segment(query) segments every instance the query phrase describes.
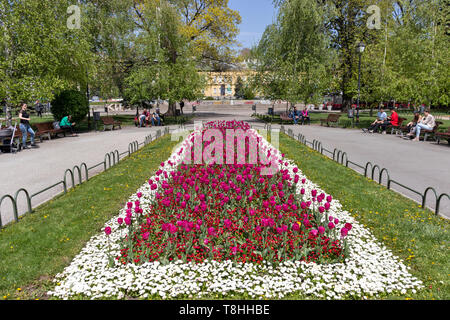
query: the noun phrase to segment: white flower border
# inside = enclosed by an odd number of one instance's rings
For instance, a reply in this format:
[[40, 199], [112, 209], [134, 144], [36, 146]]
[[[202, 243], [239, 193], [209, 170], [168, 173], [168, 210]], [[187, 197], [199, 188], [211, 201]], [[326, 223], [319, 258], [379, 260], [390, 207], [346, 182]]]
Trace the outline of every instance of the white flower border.
[[[230, 262], [206, 261], [202, 264], [186, 263], [179, 261], [163, 266], [159, 262], [147, 263], [138, 266], [130, 264], [121, 265], [116, 261], [114, 268], [109, 268], [108, 249], [114, 256], [119, 254], [119, 240], [126, 235], [126, 228], [120, 229], [116, 217], [105, 224], [111, 227], [112, 232], [108, 239], [104, 232], [92, 237], [85, 247], [65, 270], [54, 278], [56, 287], [47, 294], [62, 299], [70, 299], [76, 296], [86, 297], [91, 299], [112, 298], [122, 299], [130, 296], [143, 298], [158, 297], [163, 299], [215, 297], [246, 293], [249, 298], [282, 298], [293, 293], [299, 293], [302, 297], [316, 299], [341, 299], [345, 298], [364, 299], [382, 294], [415, 292], [423, 286], [422, 282], [410, 274], [407, 267], [346, 211], [342, 210], [339, 200], [333, 199], [329, 213], [341, 221], [336, 228], [341, 228], [344, 223], [351, 223], [353, 227], [348, 236], [349, 255], [345, 262], [326, 265], [301, 262], [285, 262], [276, 267], [267, 262], [257, 265], [248, 263], [235, 266]], [[174, 170], [182, 161], [195, 130], [168, 159], [175, 165], [173, 167], [166, 161], [163, 168], [168, 173]], [[140, 206], [145, 211], [158, 190], [151, 190], [147, 182], [128, 200], [133, 202], [138, 199], [136, 193], [141, 192]], [[300, 170], [296, 173], [307, 182], [297, 184], [297, 193], [304, 187], [306, 196], [311, 194], [311, 190], [316, 189], [319, 193], [323, 192], [319, 187], [307, 179]], [[282, 168], [288, 169], [292, 176], [295, 163], [291, 160], [284, 158]], [[263, 148], [271, 148], [280, 160], [280, 152], [271, 145], [260, 135], [254, 131], [262, 140]], [[125, 218], [126, 207], [120, 211], [119, 217]]]

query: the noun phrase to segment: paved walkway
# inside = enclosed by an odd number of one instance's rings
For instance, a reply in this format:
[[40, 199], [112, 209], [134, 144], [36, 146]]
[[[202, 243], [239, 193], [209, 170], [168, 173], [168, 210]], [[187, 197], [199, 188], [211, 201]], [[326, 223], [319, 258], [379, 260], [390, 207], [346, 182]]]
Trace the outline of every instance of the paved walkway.
[[[76, 165], [80, 166], [84, 161], [89, 168], [103, 161], [105, 154], [117, 150], [121, 153], [127, 151], [130, 142], [136, 141], [140, 143], [144, 142], [146, 136], [150, 134], [154, 137], [158, 129], [164, 130], [164, 127], [141, 128], [131, 127], [123, 127], [122, 130], [99, 132], [93, 132], [81, 134], [77, 137], [70, 137], [47, 140], [39, 144], [40, 148], [36, 149], [23, 150], [15, 154], [0, 153], [0, 197], [6, 194], [14, 195], [21, 188], [26, 188], [31, 195], [64, 179], [64, 174], [67, 168], [71, 169]], [[47, 201], [63, 191], [64, 186], [60, 185], [33, 198], [32, 205], [34, 207]], [[13, 217], [10, 200], [5, 199], [1, 207], [2, 221], [3, 225], [12, 221]], [[20, 215], [27, 210], [25, 194], [19, 195], [18, 211]], [[90, 177], [103, 170], [103, 165], [89, 171]], [[71, 186], [70, 173], [67, 177], [68, 185]], [[76, 174], [74, 182], [78, 183], [78, 178]], [[86, 176], [82, 171], [83, 180]]]

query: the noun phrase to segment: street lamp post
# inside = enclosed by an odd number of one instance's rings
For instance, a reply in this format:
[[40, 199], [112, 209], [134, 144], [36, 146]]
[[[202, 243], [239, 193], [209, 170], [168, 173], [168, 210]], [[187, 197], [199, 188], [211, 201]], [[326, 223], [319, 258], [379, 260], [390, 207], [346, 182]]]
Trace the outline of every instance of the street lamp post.
[[362, 42], [360, 42], [357, 46], [357, 51], [359, 54], [358, 79], [358, 91], [357, 106], [356, 115], [357, 119], [357, 123], [359, 123], [359, 117], [360, 99], [361, 80], [361, 61], [362, 53], [364, 52], [365, 48], [365, 44]]

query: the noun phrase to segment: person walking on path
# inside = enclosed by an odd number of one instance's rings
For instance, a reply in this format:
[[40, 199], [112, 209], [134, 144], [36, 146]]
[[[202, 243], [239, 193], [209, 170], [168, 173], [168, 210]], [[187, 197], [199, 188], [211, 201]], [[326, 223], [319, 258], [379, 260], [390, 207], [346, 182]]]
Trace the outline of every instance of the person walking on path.
[[37, 100], [35, 104], [35, 111], [37, 112], [37, 116], [41, 118], [42, 118], [43, 105], [41, 104], [39, 100]]
[[68, 115], [61, 120], [60, 124], [60, 128], [65, 130], [66, 132], [70, 132], [73, 137], [78, 136], [74, 133], [73, 129], [73, 126], [77, 125], [76, 124], [74, 121], [72, 124], [71, 119], [72, 121], [72, 116], [70, 115]]
[[28, 133], [30, 134], [31, 144], [32, 147], [36, 148], [38, 147], [35, 143], [35, 133], [33, 129], [31, 127], [29, 121], [30, 121], [30, 117], [27, 111], [27, 104], [23, 103], [19, 112], [19, 115], [20, 123], [19, 127], [22, 133], [22, 145], [23, 149], [30, 149], [27, 145], [27, 141]]
[[183, 109], [185, 104], [183, 100], [181, 101], [180, 102], [180, 113], [183, 115], [184, 114]]

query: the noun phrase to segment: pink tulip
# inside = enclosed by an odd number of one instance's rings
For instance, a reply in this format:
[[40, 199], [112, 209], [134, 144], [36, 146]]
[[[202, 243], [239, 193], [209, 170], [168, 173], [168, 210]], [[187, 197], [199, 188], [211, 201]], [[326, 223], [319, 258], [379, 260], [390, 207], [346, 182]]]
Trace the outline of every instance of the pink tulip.
[[106, 227], [104, 231], [105, 231], [105, 234], [109, 236], [111, 233], [112, 232], [110, 227]]
[[319, 226], [318, 229], [319, 234], [323, 234], [325, 232], [325, 228], [323, 226]]

